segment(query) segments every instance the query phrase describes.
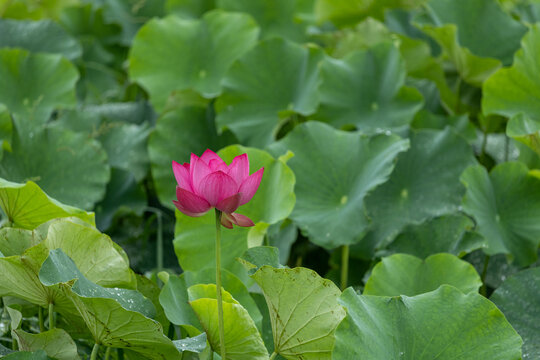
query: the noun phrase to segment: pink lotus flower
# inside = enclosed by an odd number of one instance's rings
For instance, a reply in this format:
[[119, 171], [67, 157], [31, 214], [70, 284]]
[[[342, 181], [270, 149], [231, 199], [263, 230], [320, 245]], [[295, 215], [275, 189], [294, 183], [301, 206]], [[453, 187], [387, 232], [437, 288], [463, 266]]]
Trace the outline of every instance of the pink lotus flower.
[[226, 164], [218, 155], [208, 148], [199, 158], [195, 154], [191, 154], [190, 163], [179, 164], [173, 160], [172, 165], [173, 171], [178, 185], [176, 189], [177, 200], [173, 201], [178, 210], [188, 216], [197, 217], [205, 215], [212, 207], [222, 211], [221, 221], [222, 225], [228, 228], [232, 228], [233, 224], [244, 227], [254, 226], [253, 222], [246, 216], [234, 212], [238, 207], [249, 202], [259, 187], [265, 168], [260, 169], [249, 176], [249, 163], [247, 153], [235, 157], [230, 165]]

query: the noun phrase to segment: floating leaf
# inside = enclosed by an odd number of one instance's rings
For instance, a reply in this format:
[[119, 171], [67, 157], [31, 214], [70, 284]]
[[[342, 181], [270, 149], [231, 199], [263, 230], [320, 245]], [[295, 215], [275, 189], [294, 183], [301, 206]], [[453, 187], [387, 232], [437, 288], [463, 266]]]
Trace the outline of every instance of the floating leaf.
[[465, 293], [477, 292], [482, 284], [480, 277], [472, 265], [450, 254], [441, 253], [441, 254], [432, 255], [423, 260], [414, 256], [403, 254], [396, 254], [382, 259], [373, 269], [364, 289], [363, 295], [394, 296], [404, 295], [413, 296], [432, 291], [444, 284], [451, 285]]
[[467, 192], [463, 200], [463, 209], [475, 218], [477, 225], [477, 231], [484, 236], [487, 242], [487, 247], [483, 249], [486, 254], [491, 255], [502, 253], [512, 255], [518, 265], [524, 266], [529, 265], [537, 259], [537, 250], [540, 243], [540, 228], [537, 221], [540, 217], [540, 179], [534, 176], [523, 163], [501, 163], [493, 169], [489, 175], [484, 167], [478, 166], [468, 168], [462, 175], [461, 180], [467, 188]]
[[275, 352], [288, 359], [331, 359], [332, 349], [334, 345], [334, 333], [337, 326], [345, 316], [345, 311], [337, 302], [340, 292], [338, 288], [329, 280], [320, 278], [314, 271], [305, 268], [283, 269], [276, 269], [269, 266], [262, 266], [252, 277], [263, 290], [270, 313]]
[[22, 121], [27, 122], [25, 128], [31, 128], [45, 123], [49, 118], [53, 110], [57, 108], [71, 107], [75, 105], [75, 84], [78, 78], [77, 70], [67, 59], [57, 54], [32, 54], [22, 49], [0, 49], [0, 97], [0, 102], [7, 106], [10, 111], [20, 118], [18, 122], [19, 126]]
[[289, 149], [296, 155], [288, 161], [297, 177], [296, 191], [297, 203], [291, 217], [299, 227], [309, 235], [311, 241], [328, 249], [355, 243], [366, 232], [369, 222], [366, 216], [363, 202], [367, 193], [386, 181], [393, 168], [395, 159], [399, 153], [408, 149], [408, 141], [395, 136], [379, 135], [371, 138], [360, 134], [340, 131], [318, 122], [308, 122], [297, 127], [284, 139], [272, 147], [274, 152], [282, 152]]
[[192, 89], [209, 99], [221, 94], [221, 80], [232, 63], [254, 45], [258, 35], [258, 29], [254, 21], [248, 15], [237, 13], [227, 13], [220, 10], [206, 13], [201, 20], [182, 19], [175, 16], [151, 20], [142, 27], [134, 39], [129, 61], [131, 78], [141, 84], [150, 94], [151, 102], [158, 111], [163, 110], [168, 98], [173, 91]]
[[471, 232], [475, 225], [469, 217], [462, 215], [454, 214], [431, 219], [419, 225], [410, 225], [406, 227], [384, 251], [392, 253], [405, 253], [416, 256], [421, 258], [425, 258], [433, 254], [444, 252], [448, 252], [460, 257], [484, 246], [485, 241], [483, 237], [474, 232]]
[[31, 351], [44, 350], [47, 355], [57, 360], [68, 360], [79, 359], [77, 352], [77, 347], [74, 341], [66, 331], [62, 329], [55, 328], [38, 334], [32, 334], [19, 329], [20, 330], [12, 330], [16, 336], [19, 345], [19, 349], [25, 351]]
[[167, 207], [173, 209], [175, 205], [171, 202], [175, 199], [175, 181], [171, 166], [171, 160], [181, 163], [190, 161], [190, 153], [201, 154], [208, 148], [216, 151], [223, 147], [236, 141], [230, 132], [218, 136], [213, 118], [206, 106], [184, 106], [175, 108], [171, 111], [164, 114], [158, 119], [155, 127], [148, 140], [148, 151], [151, 162], [152, 175], [158, 196], [162, 204]]
[[180, 359], [180, 352], [170, 339], [163, 334], [161, 324], [149, 318], [155, 314], [155, 310], [151, 302], [136, 291], [116, 288], [112, 289], [103, 288], [91, 282], [83, 276], [69, 257], [59, 249], [51, 250], [40, 271], [40, 281], [47, 286], [59, 286], [67, 297], [71, 300], [84, 320], [95, 341], [106, 346], [118, 348], [128, 348], [141, 354], [151, 359]]
[[325, 121], [335, 126], [352, 125], [365, 132], [380, 132], [384, 130], [398, 130], [407, 126], [412, 120], [415, 114], [422, 106], [422, 96], [416, 89], [404, 86], [406, 75], [405, 63], [401, 57], [398, 49], [391, 43], [383, 43], [374, 46], [368, 50], [359, 50], [348, 55], [343, 60], [327, 58], [323, 63], [321, 72], [322, 82], [320, 89], [320, 100], [321, 104], [317, 112], [313, 117], [317, 120]]
[[0, 204], [10, 223], [14, 226], [31, 230], [35, 228], [39, 225], [55, 218], [74, 216], [94, 226], [95, 225], [94, 214], [69, 206], [63, 204], [51, 198], [33, 182], [29, 181], [25, 184], [21, 184], [10, 182], [0, 178]]
[[110, 176], [110, 170], [107, 164], [107, 157], [100, 144], [95, 140], [89, 139], [85, 134], [77, 133], [57, 128], [51, 128], [35, 133], [31, 132], [28, 138], [21, 134], [13, 139], [13, 152], [4, 154], [3, 158], [0, 162], [0, 177], [16, 182], [36, 181], [43, 190], [56, 199], [65, 203], [85, 209], [91, 209], [97, 201], [101, 200], [105, 193], [105, 188]]
[[236, 135], [242, 144], [252, 146], [263, 147], [273, 142], [280, 128], [287, 120], [300, 116], [307, 116], [314, 113], [318, 104], [317, 88], [319, 84], [319, 64], [323, 57], [323, 53], [319, 48], [303, 46], [278, 38], [262, 41], [253, 49], [233, 64], [223, 81], [224, 90], [222, 96], [217, 100], [216, 105], [217, 116], [216, 121], [220, 128], [228, 128]]
[[540, 105], [540, 84], [537, 80], [540, 75], [539, 49], [540, 41], [540, 26], [536, 25], [531, 27], [528, 33], [524, 36], [521, 49], [515, 54], [513, 67], [500, 69], [487, 80], [483, 87], [482, 108], [483, 114], [497, 114], [509, 117], [514, 117], [507, 126], [507, 134], [525, 143], [540, 154]]
[[347, 308], [348, 315], [336, 330], [336, 340], [332, 360], [352, 359], [439, 359], [444, 360], [489, 358], [495, 360], [521, 360], [521, 339], [494, 304], [477, 293], [464, 294], [452, 286], [444, 285], [435, 291], [413, 297], [401, 296], [394, 297], [368, 296], [358, 296], [352, 288], [346, 289], [340, 299], [340, 303]]
[[31, 21], [22, 20], [2, 19], [0, 22], [0, 47], [20, 48], [28, 50], [31, 52], [40, 52], [61, 54], [69, 60], [73, 60], [81, 56], [82, 50], [80, 44], [59, 25], [51, 20]]
[[540, 318], [540, 267], [525, 270], [513, 275], [509, 278], [498, 288], [495, 291], [490, 298], [504, 314], [507, 319], [520, 335], [523, 339], [523, 359], [532, 359], [540, 357], [540, 344], [539, 339], [540, 329], [540, 325], [536, 319]]
[[411, 133], [411, 149], [399, 157], [395, 169], [392, 173], [388, 182], [379, 187], [366, 198], [366, 206], [373, 220], [373, 230], [363, 242], [374, 244], [389, 243], [406, 225], [415, 224], [420, 224], [431, 218], [453, 213], [458, 210], [464, 188], [459, 182], [459, 177], [466, 167], [476, 162], [471, 148], [463, 138], [455, 134], [449, 127], [442, 131], [424, 130]]
[[[261, 337], [253, 321], [249, 316], [248, 312], [227, 292], [223, 291], [222, 296], [224, 327], [224, 336], [225, 348], [228, 359], [235, 360], [251, 359], [256, 360], [268, 360], [268, 354]], [[215, 352], [221, 353], [219, 332], [218, 327], [218, 313], [216, 295], [216, 287], [213, 283], [209, 285], [196, 285], [192, 286], [188, 289], [188, 293], [190, 304], [197, 315], [206, 332], [209, 341]]]

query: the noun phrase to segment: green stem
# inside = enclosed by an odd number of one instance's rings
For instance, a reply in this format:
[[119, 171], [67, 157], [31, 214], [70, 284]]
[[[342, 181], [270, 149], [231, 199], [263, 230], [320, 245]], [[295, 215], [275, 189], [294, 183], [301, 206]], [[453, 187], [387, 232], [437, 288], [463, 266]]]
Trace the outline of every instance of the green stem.
[[341, 273], [341, 290], [343, 291], [346, 289], [348, 281], [349, 256], [349, 247], [348, 245], [344, 245], [342, 246]]
[[49, 321], [49, 329], [54, 329], [56, 325], [54, 310], [54, 305], [53, 303], [49, 303], [48, 309], [49, 311], [48, 315]]
[[12, 350], [16, 350], [14, 351], [18, 350], [17, 339], [16, 341], [15, 335], [12, 335]]
[[220, 347], [221, 351], [220, 355], [222, 360], [226, 360], [226, 353], [224, 337], [223, 307], [222, 303], [221, 282], [221, 218], [222, 214], [220, 210], [215, 209], [216, 219], [216, 241], [215, 245], [216, 249], [215, 258], [216, 256], [216, 294], [218, 310], [218, 323], [219, 329]]
[[273, 352], [269, 359], [269, 360], [273, 360], [277, 355], [277, 353], [275, 352]]
[[485, 297], [487, 297], [487, 286], [485, 281], [487, 273], [490, 256], [488, 255], [487, 254], [484, 261], [483, 270], [481, 276], [482, 286], [479, 293]]
[[100, 345], [97, 343], [95, 343], [94, 347], [93, 347], [91, 355], [90, 360], [97, 360], [97, 357], [99, 350]]
[[158, 273], [163, 270], [163, 245], [162, 216], [161, 212], [156, 212], [157, 218], [157, 234], [156, 255], [157, 271]]
[[110, 357], [111, 347], [107, 347], [104, 358], [104, 360], [109, 360]]
[[38, 308], [38, 312], [39, 326], [40, 332], [44, 332], [45, 331], [44, 318], [43, 309], [40, 305]]

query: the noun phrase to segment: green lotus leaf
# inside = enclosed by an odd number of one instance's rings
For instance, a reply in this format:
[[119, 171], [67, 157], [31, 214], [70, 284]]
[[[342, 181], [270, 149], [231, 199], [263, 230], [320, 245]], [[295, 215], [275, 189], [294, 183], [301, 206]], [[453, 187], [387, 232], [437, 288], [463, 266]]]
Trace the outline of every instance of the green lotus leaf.
[[63, 204], [50, 197], [35, 183], [31, 181], [21, 184], [10, 182], [0, 178], [0, 205], [9, 223], [13, 226], [30, 230], [34, 229], [39, 225], [55, 218], [74, 216], [94, 226], [95, 225], [94, 214], [69, 206]]
[[275, 247], [267, 246], [258, 246], [247, 249], [243, 256], [237, 260], [241, 262], [248, 271], [250, 275], [254, 274], [258, 269], [265, 265], [271, 266], [275, 268], [280, 268], [284, 267], [280, 264], [279, 249]]
[[129, 58], [131, 78], [139, 83], [149, 92], [151, 102], [159, 112], [163, 109], [171, 92], [180, 90], [193, 89], [208, 98], [215, 97], [221, 93], [221, 80], [232, 63], [254, 45], [258, 35], [258, 29], [252, 18], [244, 14], [213, 11], [204, 15], [201, 20], [182, 19], [175, 16], [151, 20], [142, 27], [135, 37]]
[[406, 254], [396, 254], [382, 259], [373, 269], [364, 289], [363, 295], [394, 296], [404, 295], [413, 296], [432, 291], [444, 284], [451, 285], [465, 293], [477, 292], [482, 284], [480, 277], [473, 266], [469, 263], [460, 259], [453, 255], [444, 253], [428, 256], [425, 260]]
[[[450, 126], [454, 131], [466, 139], [470, 144], [474, 144], [478, 139], [477, 129], [469, 119], [468, 115], [450, 116], [435, 114], [425, 110], [422, 110], [417, 113], [411, 125], [412, 128], [417, 130], [422, 129], [434, 129], [443, 130], [446, 126]], [[489, 137], [487, 140], [486, 151], [489, 151]]]
[[[490, 0], [429, 0], [424, 6], [426, 10], [426, 18], [418, 20], [422, 23], [429, 23], [435, 28], [444, 28], [449, 24], [453, 24], [456, 49], [448, 47], [441, 43], [442, 47], [451, 53], [455, 51], [462, 52], [467, 49], [473, 54], [479, 57], [497, 59], [505, 65], [511, 64], [513, 55], [520, 47], [520, 41], [527, 30], [525, 26], [503, 10], [498, 2]], [[459, 70], [460, 62], [455, 63]], [[440, 40], [435, 36], [435, 40]], [[429, 35], [433, 36], [430, 31]]]
[[73, 107], [75, 103], [75, 84], [78, 78], [78, 73], [75, 67], [65, 58], [57, 54], [34, 54], [22, 49], [0, 49], [0, 77], [2, 81], [0, 85], [0, 102], [7, 106], [10, 111], [16, 115], [17, 123], [22, 126], [21, 122], [28, 123], [23, 127], [30, 129], [35, 126], [44, 124], [49, 118], [53, 110], [57, 108]]
[[20, 48], [28, 50], [32, 52], [57, 53], [61, 54], [69, 60], [73, 60], [81, 56], [82, 49], [79, 43], [59, 25], [51, 20], [31, 21], [22, 20], [2, 19], [0, 22], [0, 47]]
[[475, 218], [477, 225], [477, 231], [487, 239], [487, 247], [483, 249], [486, 254], [491, 255], [502, 253], [512, 255], [518, 265], [524, 266], [532, 264], [537, 258], [537, 250], [540, 243], [540, 231], [537, 220], [540, 215], [540, 179], [529, 172], [528, 168], [522, 163], [512, 162], [497, 165], [489, 175], [484, 167], [478, 166], [468, 168], [463, 174], [461, 180], [467, 188], [467, 192], [463, 200], [463, 209]]
[[211, 10], [215, 8], [215, 0], [167, 0], [165, 4], [165, 8], [167, 13], [171, 14], [175, 14], [181, 17], [188, 18], [193, 18], [193, 19], [202, 17], [202, 15]]
[[[222, 299], [223, 303], [224, 333], [225, 348], [228, 359], [235, 360], [251, 359], [256, 360], [268, 360], [268, 354], [259, 332], [253, 321], [250, 317], [246, 309], [241, 306], [227, 291], [223, 291]], [[209, 341], [212, 347], [217, 353], [221, 354], [218, 325], [218, 313], [216, 295], [216, 288], [215, 284], [205, 285], [200, 284], [191, 286], [188, 290], [189, 302], [199, 319], [206, 332]]]
[[422, 107], [423, 101], [422, 95], [416, 89], [404, 86], [406, 75], [405, 63], [396, 47], [391, 43], [381, 43], [367, 50], [359, 50], [350, 54], [343, 59], [334, 59], [328, 58], [323, 62], [321, 71], [322, 83], [320, 90], [320, 100], [321, 104], [317, 112], [313, 117], [318, 120], [324, 121], [338, 127], [345, 125], [353, 125], [365, 132], [380, 132], [384, 130], [398, 130], [407, 126], [412, 120], [417, 111]]
[[217, 6], [227, 11], [243, 12], [252, 16], [257, 22], [261, 28], [261, 38], [282, 37], [292, 41], [303, 42], [307, 40], [306, 31], [308, 23], [301, 18], [299, 12], [303, 3], [311, 1], [299, 0], [221, 0], [217, 0]]
[[13, 152], [4, 154], [3, 158], [0, 162], [0, 177], [16, 182], [35, 181], [49, 195], [62, 202], [85, 209], [91, 209], [97, 201], [101, 200], [105, 193], [106, 185], [110, 177], [110, 170], [107, 164], [107, 156], [100, 144], [83, 133], [76, 133], [58, 128], [50, 128], [42, 131], [32, 132], [27, 136], [21, 133], [13, 138]]
[[500, 69], [487, 80], [483, 87], [482, 108], [483, 114], [497, 114], [509, 117], [513, 117], [507, 127], [507, 135], [514, 137], [530, 146], [540, 154], [540, 109], [538, 105], [540, 97], [540, 83], [536, 81], [540, 73], [539, 49], [540, 41], [540, 26], [536, 25], [531, 27], [528, 33], [523, 37], [521, 49], [515, 55], [512, 67]]
[[148, 136], [151, 129], [148, 123], [144, 123], [140, 125], [120, 123], [109, 123], [106, 130], [103, 131], [98, 138], [107, 153], [110, 166], [132, 172], [138, 182], [146, 176], [149, 165], [149, 160], [146, 145]]
[[364, 206], [365, 195], [387, 180], [394, 166], [395, 159], [399, 153], [408, 149], [408, 141], [393, 135], [381, 135], [370, 137], [357, 133], [353, 133], [336, 130], [325, 124], [317, 122], [308, 122], [296, 127], [286, 138], [270, 147], [275, 152], [282, 152], [289, 149], [296, 155], [288, 161], [297, 177], [297, 183], [295, 187], [297, 202], [291, 217], [300, 228], [309, 235], [311, 241], [328, 249], [344, 245], [354, 244], [366, 231], [369, 223]]
[[419, 225], [408, 225], [403, 230], [395, 239], [384, 251], [384, 253], [405, 253], [422, 258], [426, 258], [433, 254], [444, 252], [451, 253], [457, 256], [461, 257], [475, 250], [485, 246], [485, 239], [477, 233], [472, 231], [475, 224], [469, 217], [463, 215], [453, 214], [435, 218], [427, 221]]
[[185, 327], [191, 327], [199, 330], [203, 330], [193, 310], [189, 305], [189, 302], [187, 290], [189, 286], [186, 281], [185, 275], [182, 274], [178, 276], [169, 276], [167, 281], [163, 287], [159, 296], [159, 301], [165, 312], [167, 319], [176, 325], [181, 325]]
[[340, 291], [331, 281], [320, 277], [312, 270], [306, 268], [278, 269], [263, 265], [252, 277], [262, 289], [269, 309], [273, 334], [274, 352], [289, 360], [294, 359], [331, 359], [334, 342], [334, 333], [337, 326], [346, 315], [344, 309], [337, 303]]
[[290, 42], [280, 38], [275, 38], [260, 42], [257, 46], [234, 63], [223, 80], [224, 91], [216, 103], [217, 116], [216, 121], [219, 128], [228, 128], [237, 136], [241, 143], [251, 146], [263, 147], [273, 142], [281, 126], [286, 122], [299, 116], [307, 116], [314, 113], [318, 104], [317, 88], [320, 82], [319, 75], [319, 64], [324, 56], [320, 49], [312, 46], [304, 46]]
[[540, 318], [540, 267], [534, 268], [522, 271], [510, 277], [492, 294], [490, 298], [504, 314], [507, 319], [520, 335], [523, 339], [523, 359], [532, 359], [540, 357], [540, 344], [538, 341], [538, 334], [540, 334], [540, 324], [534, 320]]
[[[276, 159], [262, 150], [235, 145], [222, 149], [217, 153], [229, 164], [235, 156], [246, 153], [250, 161], [250, 173], [264, 167], [264, 175], [256, 193], [250, 202], [240, 207], [236, 212], [247, 216], [257, 225], [253, 228], [222, 229], [222, 267], [232, 272], [242, 279], [246, 278], [245, 270], [235, 259], [242, 256], [248, 247], [248, 235], [258, 231], [264, 236], [269, 225], [277, 222], [287, 217], [294, 207], [295, 197], [293, 192], [295, 179], [294, 174], [286, 164], [287, 158], [283, 157]], [[215, 266], [215, 217], [213, 210], [201, 217], [195, 218], [184, 215], [177, 211], [174, 246], [179, 262], [184, 270], [198, 271], [205, 268]]]
[[465, 189], [459, 181], [460, 175], [467, 166], [476, 163], [472, 150], [465, 140], [448, 128], [441, 131], [427, 130], [412, 132], [410, 136], [411, 144], [410, 150], [399, 157], [395, 168], [390, 177], [389, 181], [374, 190], [366, 199], [366, 206], [373, 221], [373, 229], [363, 242], [375, 247], [388, 244], [407, 225], [420, 224], [432, 218], [453, 213], [458, 210]]
[[236, 141], [230, 132], [218, 135], [210, 112], [206, 107], [194, 106], [183, 106], [174, 109], [158, 118], [156, 126], [150, 135], [148, 141], [148, 151], [151, 162], [151, 169], [157, 194], [162, 204], [167, 207], [173, 209], [174, 205], [172, 201], [175, 197], [175, 187], [176, 183], [171, 165], [172, 160], [182, 163], [190, 161], [190, 152], [200, 155], [208, 148], [217, 150]]
[[148, 318], [155, 315], [155, 309], [151, 302], [137, 291], [117, 288], [111, 289], [103, 288], [89, 281], [79, 270], [75, 264], [61, 249], [51, 250], [39, 273], [40, 281], [46, 286], [59, 287], [67, 297], [71, 300], [90, 331], [96, 343], [115, 348], [127, 348], [143, 355], [150, 359], [180, 359], [180, 352], [170, 339], [163, 334], [161, 323]]
[[11, 151], [11, 145], [13, 130], [13, 123], [9, 111], [5, 105], [0, 104], [0, 161], [5, 150]]
[[206, 333], [200, 333], [202, 334], [192, 337], [186, 338], [179, 340], [173, 340], [173, 342], [177, 348], [181, 351], [187, 351], [191, 352], [200, 353], [207, 349], [207, 338]]
[[464, 294], [452, 286], [444, 285], [435, 291], [411, 297], [404, 296], [390, 297], [359, 295], [351, 288], [346, 289], [340, 299], [340, 303], [347, 308], [347, 316], [335, 332], [336, 340], [332, 360], [372, 359], [409, 359], [419, 360], [436, 359], [445, 360], [489, 358], [495, 360], [521, 360], [521, 348], [522, 340], [493, 303], [477, 293]]
[[66, 331], [62, 329], [55, 328], [38, 334], [32, 334], [19, 329], [13, 331], [17, 339], [19, 345], [19, 349], [25, 351], [31, 351], [44, 350], [48, 356], [57, 360], [70, 360], [79, 359], [77, 352], [77, 347], [74, 341]]
[[123, 252], [119, 253], [113, 241], [106, 235], [93, 228], [68, 221], [55, 221], [49, 227], [47, 237], [43, 240], [43, 244], [50, 250], [60, 248], [74, 261], [78, 269], [91, 281], [99, 285], [107, 287], [112, 287], [135, 288], [136, 284], [129, 267], [129, 263], [123, 256]]
[[57, 19], [62, 11], [63, 11], [68, 7], [78, 4], [78, 0], [52, 0], [40, 1], [39, 3], [29, 2], [22, 0], [14, 0], [5, 3], [3, 10], [3, 17], [17, 19], [28, 19], [39, 20], [45, 18]]

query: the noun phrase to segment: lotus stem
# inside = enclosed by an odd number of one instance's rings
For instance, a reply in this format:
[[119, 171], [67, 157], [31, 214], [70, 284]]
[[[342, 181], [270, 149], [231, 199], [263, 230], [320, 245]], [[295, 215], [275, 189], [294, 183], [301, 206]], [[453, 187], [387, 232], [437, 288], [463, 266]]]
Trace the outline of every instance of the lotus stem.
[[49, 320], [49, 329], [54, 329], [56, 325], [54, 309], [54, 304], [50, 302], [48, 308], [49, 312], [48, 316]]
[[97, 357], [99, 350], [100, 345], [97, 343], [96, 342], [92, 350], [90, 360], [97, 360]]
[[341, 270], [341, 290], [344, 291], [347, 287], [348, 279], [349, 257], [349, 245], [343, 245], [342, 247]]
[[275, 358], [277, 355], [277, 353], [275, 352], [273, 352], [269, 359], [270, 360], [276, 359]]
[[215, 245], [216, 251], [215, 255], [216, 259], [216, 293], [218, 312], [218, 321], [221, 355], [222, 360], [226, 360], [226, 353], [224, 337], [224, 331], [223, 310], [221, 286], [221, 245], [220, 247], [221, 239], [221, 218], [222, 214], [220, 210], [215, 209], [216, 218], [216, 241]]
[[44, 320], [43, 309], [41, 306], [38, 306], [38, 314], [39, 326], [40, 332], [44, 332], [45, 330]]
[[111, 347], [107, 347], [106, 350], [104, 358], [104, 360], [109, 360], [110, 357]]

